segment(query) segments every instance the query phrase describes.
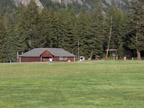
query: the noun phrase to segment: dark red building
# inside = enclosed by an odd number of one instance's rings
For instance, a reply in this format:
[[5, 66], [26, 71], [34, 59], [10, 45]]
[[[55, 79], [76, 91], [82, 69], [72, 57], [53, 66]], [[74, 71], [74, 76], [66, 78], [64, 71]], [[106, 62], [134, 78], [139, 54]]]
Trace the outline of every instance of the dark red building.
[[48, 62], [51, 57], [53, 60], [54, 61], [68, 62], [69, 61], [74, 62], [75, 60], [75, 55], [72, 54], [68, 52], [61, 48], [36, 48], [23, 54], [19, 56], [19, 62]]

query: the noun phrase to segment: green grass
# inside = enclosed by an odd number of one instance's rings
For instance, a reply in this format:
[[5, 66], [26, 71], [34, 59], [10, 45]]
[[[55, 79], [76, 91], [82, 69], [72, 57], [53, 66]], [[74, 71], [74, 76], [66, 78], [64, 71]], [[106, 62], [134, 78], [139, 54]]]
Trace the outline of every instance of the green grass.
[[144, 61], [92, 61], [94, 62], [76, 63], [53, 63], [51, 66], [47, 63], [32, 63], [10, 64], [0, 64], [0, 108], [144, 108]]

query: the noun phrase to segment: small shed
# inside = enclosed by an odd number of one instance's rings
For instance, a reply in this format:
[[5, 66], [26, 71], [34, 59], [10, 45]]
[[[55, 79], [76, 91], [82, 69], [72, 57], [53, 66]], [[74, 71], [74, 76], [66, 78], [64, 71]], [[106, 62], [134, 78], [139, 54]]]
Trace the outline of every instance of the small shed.
[[61, 48], [37, 48], [33, 49], [19, 56], [19, 62], [48, 62], [51, 57], [53, 60], [54, 61], [58, 61], [65, 62], [69, 61], [74, 62], [75, 60], [75, 55], [70, 53], [70, 52], [67, 51]]
[[117, 49], [109, 49], [109, 51], [112, 55], [114, 57], [118, 56], [117, 55]]
[[107, 54], [107, 58], [110, 53], [110, 57], [111, 56], [114, 58], [112, 59], [116, 59], [117, 55], [118, 57], [117, 51], [119, 50], [115, 49], [110, 49], [108, 50], [109, 49], [106, 50]]

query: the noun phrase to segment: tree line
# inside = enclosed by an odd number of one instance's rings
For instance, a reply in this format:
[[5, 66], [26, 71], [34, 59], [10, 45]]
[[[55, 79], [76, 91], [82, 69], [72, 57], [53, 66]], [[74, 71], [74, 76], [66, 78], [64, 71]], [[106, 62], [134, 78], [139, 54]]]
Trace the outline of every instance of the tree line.
[[78, 14], [75, 13], [74, 9], [69, 10], [65, 8], [57, 9], [59, 10], [54, 10], [51, 8], [47, 8], [39, 9], [34, 0], [31, 0], [28, 6], [20, 5], [11, 12], [0, 11], [0, 62], [6, 62], [10, 60], [16, 61], [17, 52], [22, 53], [30, 50], [34, 48], [63, 48], [68, 51], [76, 55], [86, 56], [86, 59], [91, 59], [98, 55], [103, 58], [106, 56], [106, 52], [110, 49], [117, 49], [118, 57], [121, 58], [125, 56], [130, 58], [132, 57], [136, 57], [140, 60], [144, 52], [144, 14], [143, 3], [138, 0], [133, 0], [129, 9], [128, 13], [124, 13], [120, 10], [112, 6], [104, 14], [101, 3], [94, 11], [88, 12], [81, 12]]

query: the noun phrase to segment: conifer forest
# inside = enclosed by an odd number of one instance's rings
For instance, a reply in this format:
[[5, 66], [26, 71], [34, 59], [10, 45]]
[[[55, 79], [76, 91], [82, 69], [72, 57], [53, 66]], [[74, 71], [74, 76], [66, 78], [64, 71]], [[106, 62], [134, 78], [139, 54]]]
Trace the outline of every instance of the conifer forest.
[[79, 55], [83, 56], [87, 59], [91, 59], [98, 55], [102, 58], [106, 58], [106, 50], [113, 49], [117, 49], [117, 55], [119, 59], [124, 57], [131, 58], [136, 58], [139, 60], [143, 59], [144, 55], [144, 14], [143, 1], [137, 0], [133, 0], [127, 8], [127, 11], [125, 12], [118, 8], [111, 5], [107, 10], [103, 10], [102, 4], [98, 3], [100, 4], [94, 10], [88, 11], [76, 11], [76, 9], [63, 7], [58, 6], [54, 8], [51, 5], [51, 8], [46, 6], [44, 8], [40, 9], [37, 5], [34, 0], [31, 0], [29, 4], [25, 6], [21, 4], [17, 6], [10, 0], [0, 0], [0, 62], [16, 61], [17, 57], [17, 52], [22, 53], [30, 50], [34, 48], [62, 48], [78, 56], [78, 48], [79, 50]]

